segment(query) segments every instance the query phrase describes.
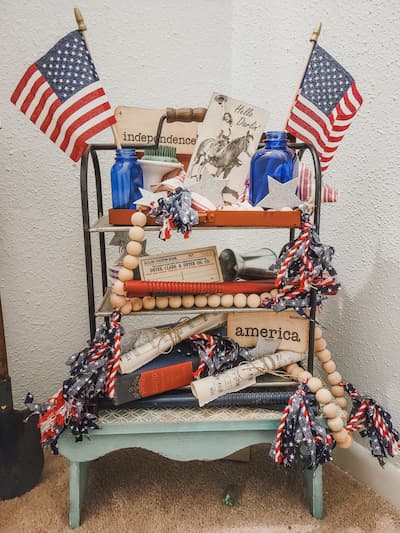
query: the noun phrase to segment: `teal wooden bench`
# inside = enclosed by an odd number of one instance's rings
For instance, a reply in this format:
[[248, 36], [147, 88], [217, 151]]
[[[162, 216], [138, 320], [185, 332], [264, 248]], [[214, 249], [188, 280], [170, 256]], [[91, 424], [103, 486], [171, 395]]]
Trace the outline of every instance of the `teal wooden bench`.
[[[259, 408], [248, 408], [230, 407], [220, 408], [132, 409], [104, 410], [99, 413], [98, 423], [101, 429], [91, 431], [89, 438], [77, 444], [70, 432], [63, 433], [59, 440], [59, 452], [70, 461], [69, 478], [69, 492], [70, 506], [69, 523], [71, 528], [77, 528], [80, 523], [87, 481], [88, 467], [91, 461], [116, 450], [137, 447], [150, 450], [168, 458], [181, 461], [198, 460], [214, 460], [223, 458], [239, 450], [255, 444], [270, 443], [274, 440], [281, 413]], [[323, 497], [322, 466], [314, 472], [305, 469], [304, 478], [310, 511], [315, 518], [323, 518]]]

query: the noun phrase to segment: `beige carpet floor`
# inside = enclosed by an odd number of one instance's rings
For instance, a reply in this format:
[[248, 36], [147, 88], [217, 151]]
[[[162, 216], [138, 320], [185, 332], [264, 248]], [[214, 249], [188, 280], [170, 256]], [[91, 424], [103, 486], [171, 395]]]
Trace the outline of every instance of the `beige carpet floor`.
[[[243, 463], [225, 460], [210, 462], [193, 461], [185, 463], [168, 460], [147, 451], [137, 449], [119, 451], [97, 460], [91, 468], [82, 526], [76, 531], [103, 533], [165, 533], [174, 532], [178, 533], [207, 532], [213, 533], [312, 532], [381, 532], [388, 533], [400, 531], [400, 513], [373, 492], [352, 479], [332, 463], [324, 468], [325, 517], [321, 522], [312, 518], [305, 503], [301, 472], [296, 469], [286, 470], [275, 465], [267, 455], [268, 451], [265, 446], [254, 446], [251, 451], [251, 461]], [[19, 498], [0, 502], [0, 533], [59, 533], [68, 531], [68, 477], [67, 462], [63, 457], [47, 455], [41, 481], [33, 490]], [[233, 482], [240, 490], [240, 506], [228, 507], [222, 503], [223, 491]]]

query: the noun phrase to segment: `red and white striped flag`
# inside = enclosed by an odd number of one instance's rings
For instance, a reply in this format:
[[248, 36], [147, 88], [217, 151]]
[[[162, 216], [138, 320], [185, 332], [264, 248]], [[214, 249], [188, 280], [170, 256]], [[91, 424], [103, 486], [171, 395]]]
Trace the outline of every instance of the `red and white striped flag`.
[[299, 92], [294, 103], [285, 130], [304, 142], [313, 144], [318, 152], [320, 160], [322, 173], [326, 171], [340, 142], [363, 101], [353, 78], [335, 59], [316, 43], [311, 56]]
[[42, 57], [28, 68], [11, 96], [11, 100], [31, 121], [74, 161], [79, 161], [87, 146], [86, 142], [95, 135], [116, 122], [115, 118], [103, 89], [84, 39], [80, 31], [76, 30], [68, 34], [59, 41]]

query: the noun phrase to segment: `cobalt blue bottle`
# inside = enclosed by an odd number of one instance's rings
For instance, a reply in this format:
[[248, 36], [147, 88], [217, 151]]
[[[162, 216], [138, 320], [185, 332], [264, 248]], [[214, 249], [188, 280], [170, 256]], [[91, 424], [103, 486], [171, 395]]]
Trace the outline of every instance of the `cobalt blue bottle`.
[[280, 183], [284, 183], [294, 178], [297, 178], [298, 172], [298, 161], [295, 151], [287, 147], [287, 134], [283, 131], [270, 131], [266, 133], [266, 140], [265, 147], [255, 153], [251, 159], [250, 174], [249, 201], [253, 205], [257, 204], [269, 193], [268, 180], [268, 176], [277, 179]]
[[138, 188], [143, 186], [143, 174], [142, 169], [137, 160], [135, 149], [129, 148], [116, 149], [115, 162], [111, 169], [111, 181], [112, 203], [114, 209], [136, 209], [135, 201], [142, 196]]

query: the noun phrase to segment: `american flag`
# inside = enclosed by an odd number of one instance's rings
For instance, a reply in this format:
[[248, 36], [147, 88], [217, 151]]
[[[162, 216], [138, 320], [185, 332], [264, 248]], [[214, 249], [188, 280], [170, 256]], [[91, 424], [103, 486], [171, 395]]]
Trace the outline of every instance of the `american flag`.
[[11, 101], [61, 149], [74, 161], [79, 161], [87, 146], [86, 141], [104, 129], [115, 123], [115, 118], [100, 82], [94, 65], [81, 32], [77, 30], [68, 34], [59, 41], [42, 57], [28, 68], [11, 96]]
[[313, 144], [319, 154], [322, 172], [326, 171], [344, 134], [361, 105], [363, 100], [351, 75], [329, 54], [316, 43], [311, 56], [299, 92], [293, 106], [285, 130], [304, 142]]

